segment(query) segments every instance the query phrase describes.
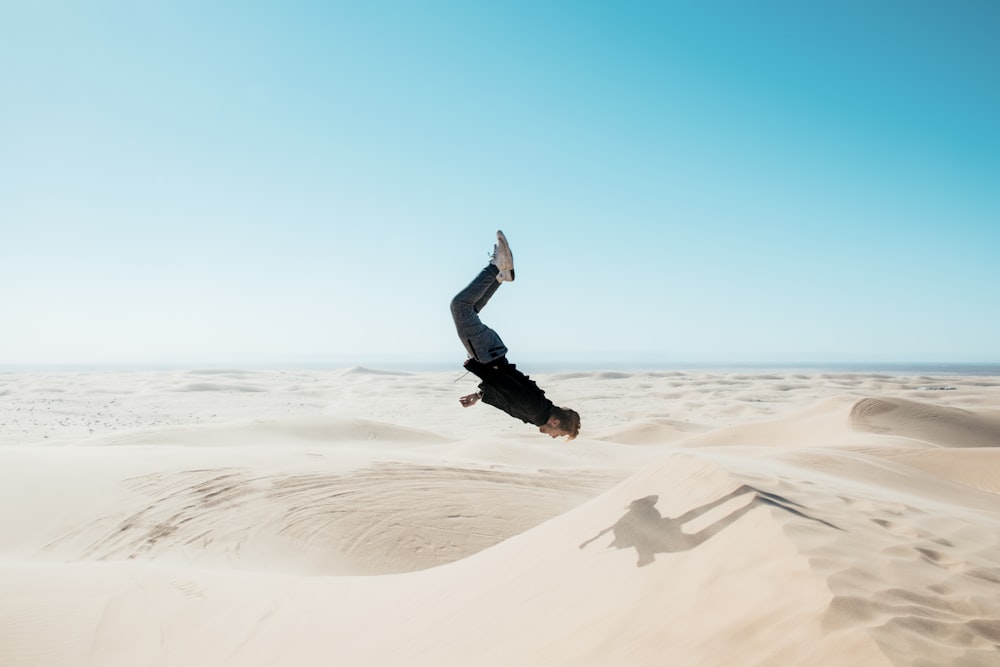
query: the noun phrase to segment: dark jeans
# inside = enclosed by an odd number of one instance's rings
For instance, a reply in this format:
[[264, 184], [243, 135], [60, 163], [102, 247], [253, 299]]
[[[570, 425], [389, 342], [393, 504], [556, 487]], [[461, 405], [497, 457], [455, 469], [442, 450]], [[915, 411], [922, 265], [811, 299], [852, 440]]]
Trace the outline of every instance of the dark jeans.
[[479, 313], [500, 286], [496, 278], [498, 271], [494, 265], [490, 264], [479, 273], [470, 284], [455, 296], [451, 303], [451, 311], [458, 335], [470, 356], [483, 363], [488, 363], [507, 354], [507, 349], [497, 333], [481, 321]]

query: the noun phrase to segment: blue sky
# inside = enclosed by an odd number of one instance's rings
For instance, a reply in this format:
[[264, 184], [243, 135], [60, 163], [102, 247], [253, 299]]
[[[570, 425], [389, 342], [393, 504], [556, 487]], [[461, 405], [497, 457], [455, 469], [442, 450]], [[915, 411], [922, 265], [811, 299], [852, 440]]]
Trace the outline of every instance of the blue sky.
[[502, 288], [483, 317], [503, 335], [514, 361], [598, 363], [1000, 361], [1000, 122], [1000, 7], [992, 2], [545, 2], [65, 2], [5, 2], [0, 9], [0, 310], [0, 363], [461, 363], [465, 355], [449, 320], [448, 301], [485, 263], [495, 229], [504, 229], [514, 249], [519, 280]]

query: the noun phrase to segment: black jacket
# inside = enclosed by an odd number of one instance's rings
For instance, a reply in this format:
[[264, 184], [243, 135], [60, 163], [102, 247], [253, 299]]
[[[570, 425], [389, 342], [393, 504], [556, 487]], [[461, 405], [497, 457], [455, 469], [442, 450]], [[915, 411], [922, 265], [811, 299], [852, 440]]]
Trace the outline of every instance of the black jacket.
[[507, 362], [505, 358], [500, 358], [486, 365], [472, 358], [466, 361], [465, 368], [482, 379], [479, 387], [483, 402], [489, 404], [526, 423], [541, 426], [548, 421], [553, 405], [534, 381], [516, 369], [515, 365]]

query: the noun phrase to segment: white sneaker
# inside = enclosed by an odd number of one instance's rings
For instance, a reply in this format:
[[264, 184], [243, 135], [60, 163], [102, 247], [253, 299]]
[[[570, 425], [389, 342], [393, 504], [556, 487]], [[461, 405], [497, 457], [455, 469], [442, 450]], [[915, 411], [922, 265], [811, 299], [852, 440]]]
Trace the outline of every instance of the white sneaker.
[[494, 265], [498, 268], [499, 272], [497, 276], [497, 282], [503, 282], [514, 281], [515, 277], [512, 254], [509, 245], [503, 232], [498, 230], [497, 233], [497, 242], [495, 246], [492, 258], [490, 263]]

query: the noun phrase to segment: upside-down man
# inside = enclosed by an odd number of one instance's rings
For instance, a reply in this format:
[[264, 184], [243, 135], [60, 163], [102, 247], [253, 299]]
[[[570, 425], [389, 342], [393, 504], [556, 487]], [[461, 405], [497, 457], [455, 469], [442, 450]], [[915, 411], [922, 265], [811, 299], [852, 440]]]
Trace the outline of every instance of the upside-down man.
[[555, 406], [533, 380], [519, 371], [506, 357], [508, 351], [497, 333], [481, 321], [479, 314], [502, 283], [515, 280], [512, 254], [504, 234], [499, 230], [493, 256], [490, 262], [469, 285], [455, 296], [451, 303], [451, 310], [458, 334], [470, 356], [464, 367], [481, 379], [478, 392], [460, 398], [463, 407], [470, 407], [481, 400], [516, 418], [539, 427], [539, 431], [554, 438], [565, 436], [569, 441], [578, 436], [581, 416], [574, 410]]

